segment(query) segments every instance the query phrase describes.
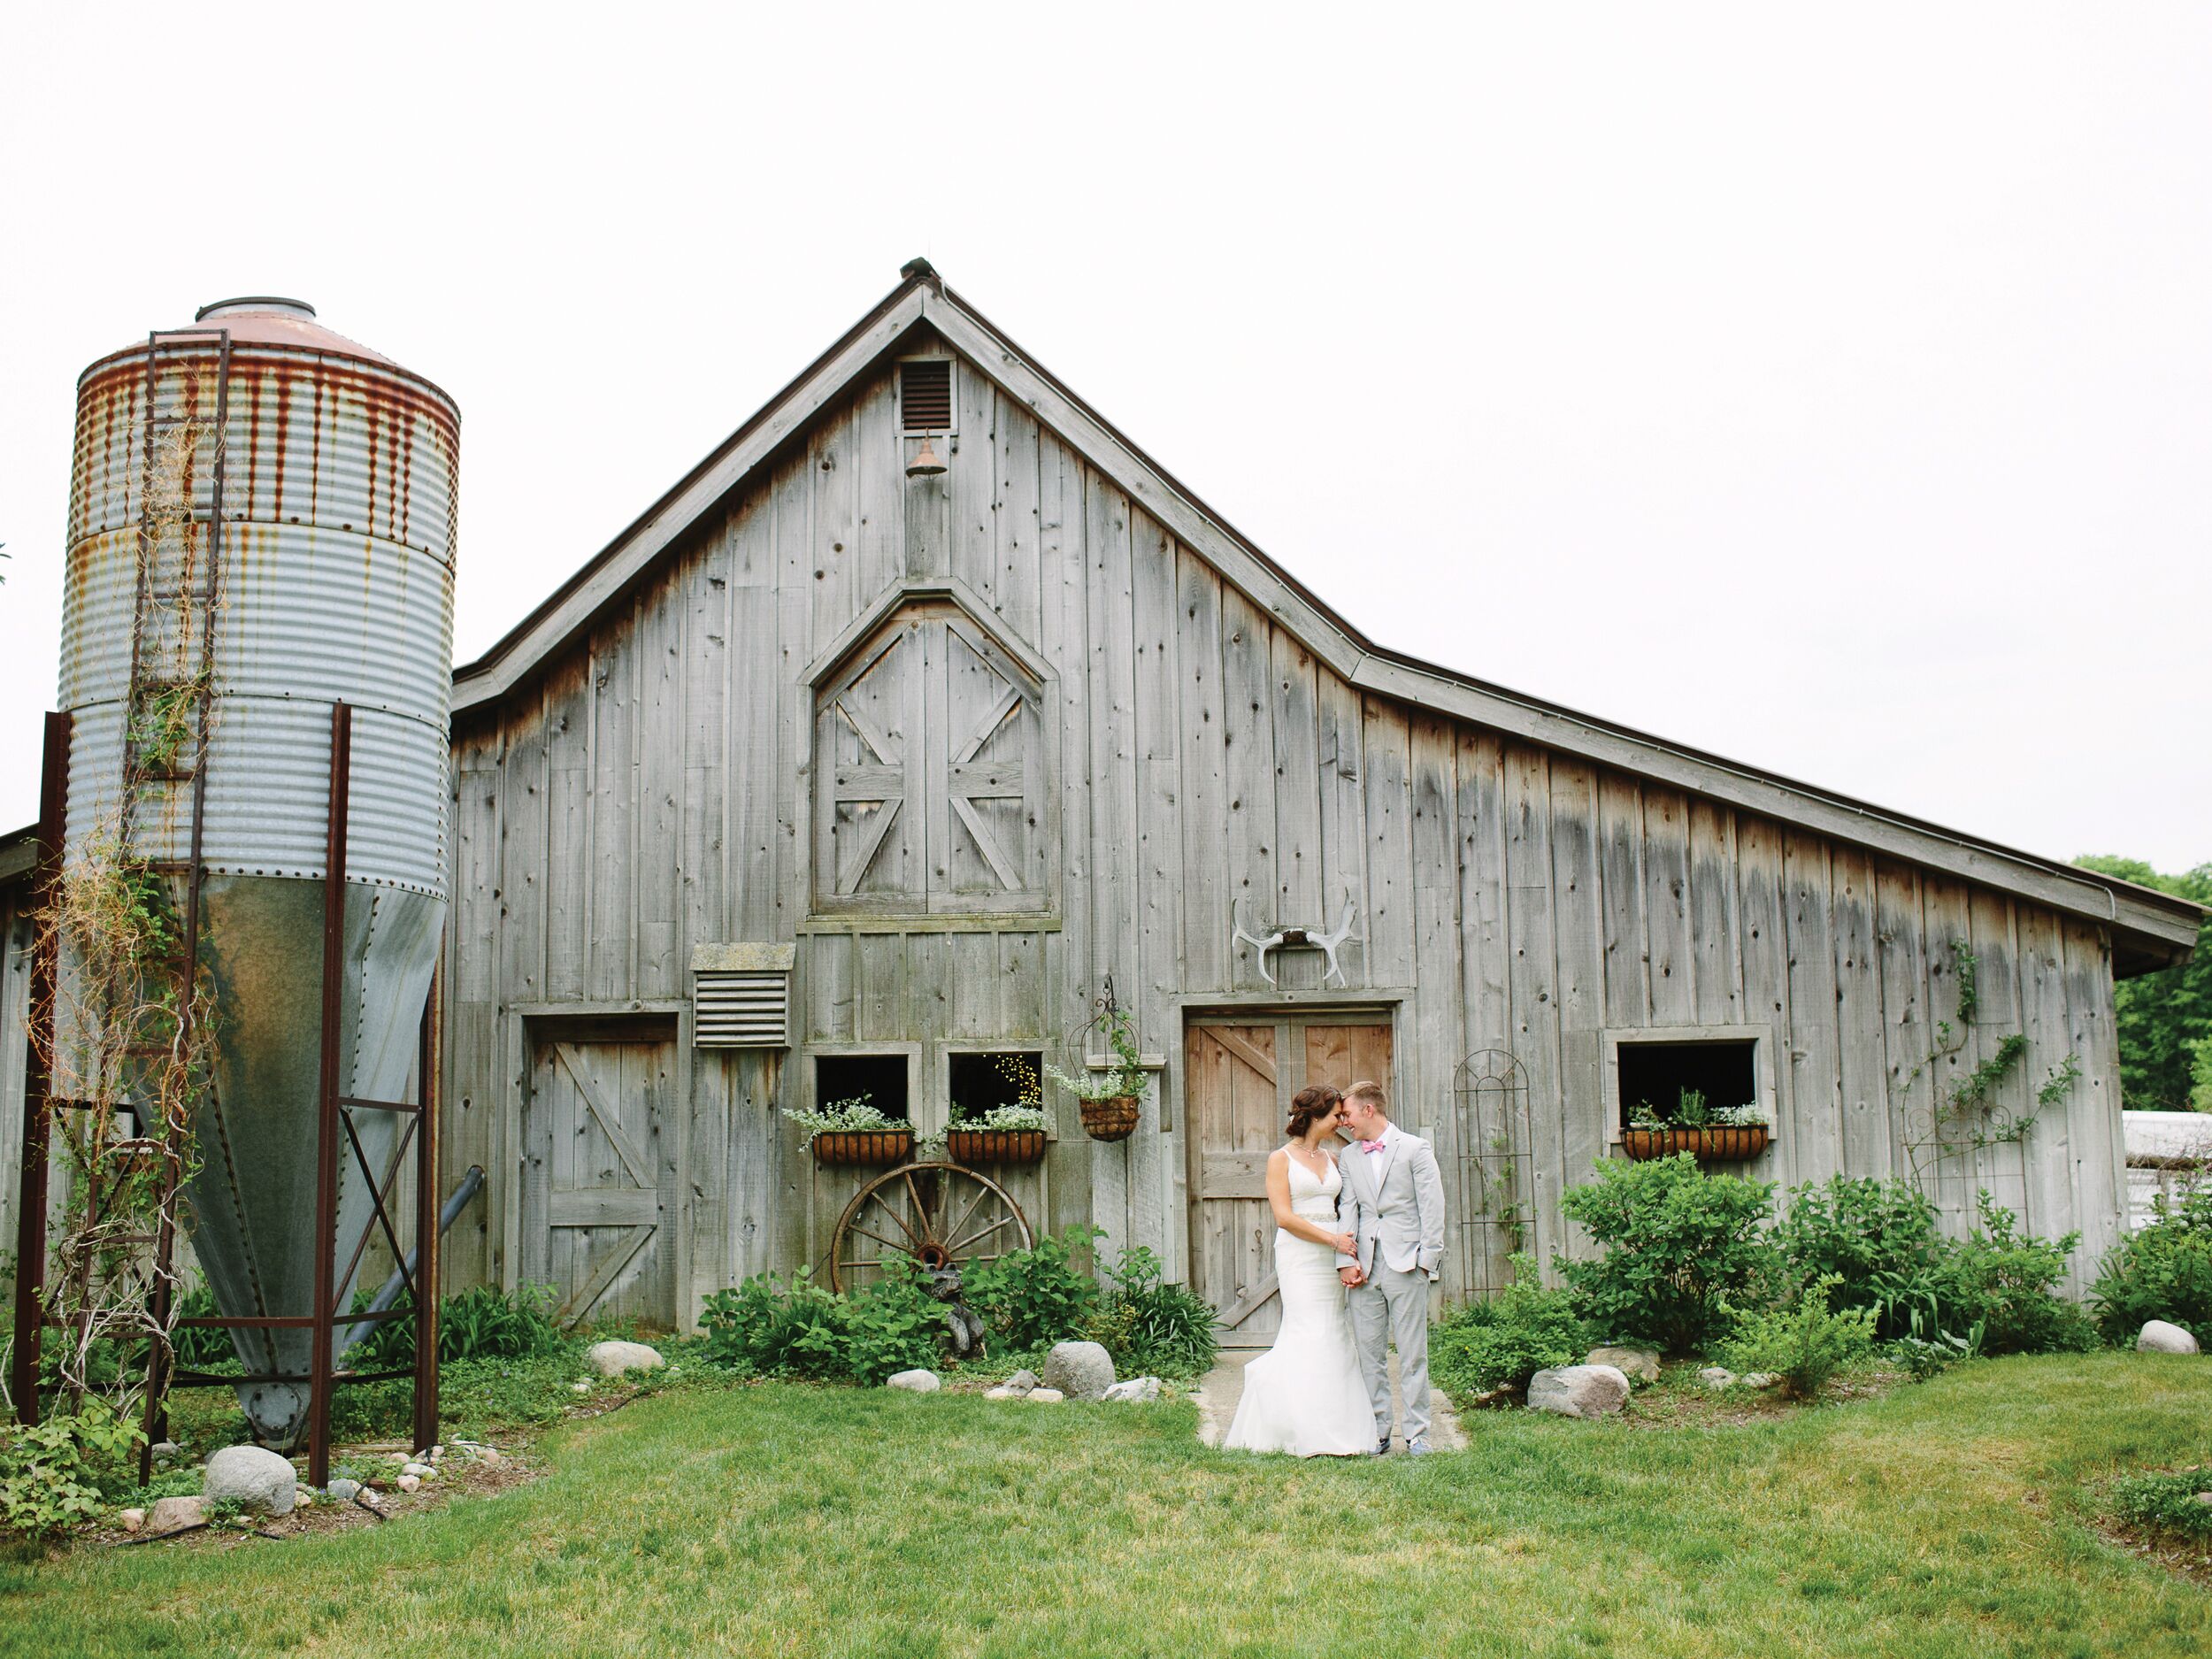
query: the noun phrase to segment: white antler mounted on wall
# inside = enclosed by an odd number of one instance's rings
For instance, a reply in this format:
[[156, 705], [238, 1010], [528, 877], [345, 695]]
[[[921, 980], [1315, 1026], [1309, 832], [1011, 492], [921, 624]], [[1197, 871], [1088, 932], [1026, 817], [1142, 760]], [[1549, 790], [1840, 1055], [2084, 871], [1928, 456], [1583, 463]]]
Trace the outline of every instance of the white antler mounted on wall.
[[1328, 964], [1323, 984], [1333, 980], [1348, 985], [1336, 956], [1340, 945], [1361, 937], [1351, 931], [1356, 913], [1356, 903], [1348, 892], [1336, 930], [1326, 933], [1317, 928], [1279, 925], [1264, 937], [1248, 932], [1241, 919], [1244, 898], [1240, 896], [1233, 907], [1233, 940], [1252, 946], [1257, 953], [1260, 971], [1271, 987], [1278, 985], [1268, 962], [1269, 952], [1283, 948], [1308, 948], [1322, 949]]

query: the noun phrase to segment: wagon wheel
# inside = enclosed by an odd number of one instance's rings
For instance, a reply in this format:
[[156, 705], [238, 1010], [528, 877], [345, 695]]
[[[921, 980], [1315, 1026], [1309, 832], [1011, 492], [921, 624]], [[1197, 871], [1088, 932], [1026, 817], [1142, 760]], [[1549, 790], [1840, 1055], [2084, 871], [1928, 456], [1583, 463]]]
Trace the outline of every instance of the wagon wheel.
[[841, 1214], [832, 1239], [831, 1281], [839, 1292], [855, 1288], [879, 1276], [891, 1257], [911, 1256], [926, 1268], [964, 1268], [1032, 1246], [1031, 1227], [1009, 1193], [985, 1175], [953, 1162], [914, 1163], [884, 1172], [862, 1187]]

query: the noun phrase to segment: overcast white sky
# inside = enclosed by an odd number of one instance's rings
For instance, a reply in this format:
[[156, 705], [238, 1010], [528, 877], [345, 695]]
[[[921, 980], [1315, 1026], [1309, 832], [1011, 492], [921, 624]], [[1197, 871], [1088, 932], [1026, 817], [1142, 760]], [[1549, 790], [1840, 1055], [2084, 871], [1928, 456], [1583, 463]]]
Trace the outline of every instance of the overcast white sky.
[[0, 19], [0, 828], [35, 815], [38, 711], [52, 704], [74, 377], [90, 359], [233, 293], [284, 293], [444, 386], [464, 411], [458, 653], [475, 657], [884, 294], [915, 253], [1240, 528], [1376, 640], [1524, 691], [2041, 854], [2124, 850], [2172, 870], [2212, 858], [2212, 6], [1771, 6], [1371, 8], [860, 5], [579, 9], [19, 6]]

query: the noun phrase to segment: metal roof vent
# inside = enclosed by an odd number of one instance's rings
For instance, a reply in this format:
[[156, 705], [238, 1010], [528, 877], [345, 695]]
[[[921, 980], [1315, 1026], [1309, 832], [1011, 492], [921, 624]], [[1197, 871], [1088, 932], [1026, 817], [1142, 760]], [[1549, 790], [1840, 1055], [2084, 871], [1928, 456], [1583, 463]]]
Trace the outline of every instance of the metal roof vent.
[[201, 307], [195, 314], [195, 322], [239, 312], [274, 312], [312, 319], [317, 314], [312, 305], [299, 299], [264, 296], [249, 296], [221, 300]]
[[732, 943], [698, 945], [693, 955], [695, 986], [693, 1043], [695, 1048], [789, 1048], [790, 972], [796, 956], [794, 945]]
[[909, 434], [949, 431], [952, 426], [952, 361], [949, 358], [912, 359], [901, 365], [901, 410], [902, 431]]

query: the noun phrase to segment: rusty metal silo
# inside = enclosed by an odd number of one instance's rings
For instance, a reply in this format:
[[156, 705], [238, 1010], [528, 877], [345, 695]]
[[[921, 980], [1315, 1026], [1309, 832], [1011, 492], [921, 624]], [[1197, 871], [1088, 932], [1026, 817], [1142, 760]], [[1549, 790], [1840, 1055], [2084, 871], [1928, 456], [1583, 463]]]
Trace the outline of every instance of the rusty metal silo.
[[[180, 893], [197, 869], [199, 958], [215, 1001], [210, 1095], [196, 1110], [199, 1166], [187, 1194], [192, 1247], [225, 1316], [297, 1316], [314, 1308], [326, 849], [335, 703], [352, 708], [337, 1088], [348, 1097], [393, 1102], [404, 1093], [446, 913], [445, 843], [458, 411], [429, 381], [319, 325], [301, 302], [253, 297], [204, 307], [192, 328], [157, 333], [93, 364], [80, 379], [60, 675], [61, 706], [72, 716], [65, 853], [119, 833]], [[204, 686], [210, 714], [196, 764], [146, 764], [150, 710]], [[310, 1372], [307, 1331], [263, 1327], [232, 1333], [249, 1376], [300, 1378]], [[240, 1386], [241, 1403], [265, 1440], [292, 1439], [307, 1407], [303, 1384], [270, 1380]], [[355, 1240], [371, 1221], [370, 1191], [348, 1158], [338, 1185], [338, 1237]], [[365, 1163], [380, 1171], [393, 1156], [394, 1115], [374, 1112], [358, 1125]], [[343, 1307], [358, 1263], [339, 1256], [334, 1297]]]

